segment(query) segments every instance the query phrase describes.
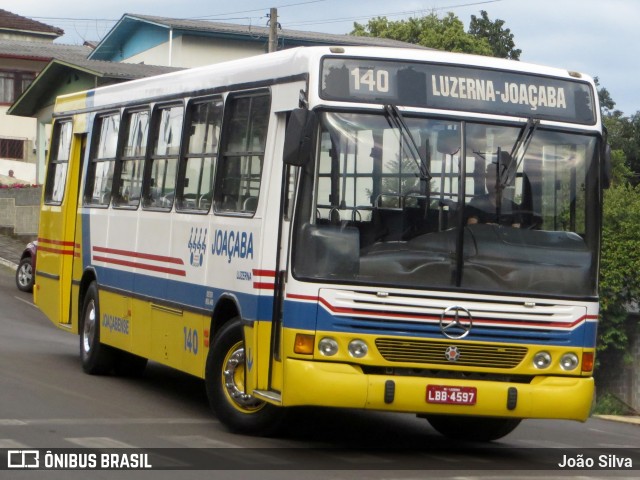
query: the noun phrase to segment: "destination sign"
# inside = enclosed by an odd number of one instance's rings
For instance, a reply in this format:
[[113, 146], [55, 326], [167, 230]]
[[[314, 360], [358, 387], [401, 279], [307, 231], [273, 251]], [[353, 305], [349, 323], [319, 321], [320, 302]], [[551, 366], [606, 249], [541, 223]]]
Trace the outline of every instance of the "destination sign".
[[589, 83], [582, 81], [476, 67], [394, 61], [384, 61], [362, 58], [327, 58], [323, 59], [320, 97], [329, 100], [406, 105], [419, 107], [534, 118], [548, 120], [593, 125], [596, 121], [593, 92]]

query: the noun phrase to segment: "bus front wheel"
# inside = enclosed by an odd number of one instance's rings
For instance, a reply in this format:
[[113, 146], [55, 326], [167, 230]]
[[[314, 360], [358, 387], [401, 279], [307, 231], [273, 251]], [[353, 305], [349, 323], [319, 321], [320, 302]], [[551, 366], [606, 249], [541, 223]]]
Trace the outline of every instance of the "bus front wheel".
[[110, 372], [114, 365], [114, 354], [113, 349], [106, 345], [100, 343], [100, 325], [99, 302], [98, 290], [96, 282], [92, 282], [89, 286], [84, 300], [80, 328], [80, 356], [83, 370], [86, 373], [94, 375], [106, 374]]
[[285, 414], [284, 408], [271, 405], [245, 393], [245, 375], [246, 363], [241, 318], [237, 317], [225, 324], [215, 338], [207, 356], [205, 378], [206, 391], [210, 406], [220, 421], [232, 430], [241, 433], [257, 435], [273, 435], [278, 431], [283, 423]]
[[430, 415], [425, 417], [433, 428], [441, 434], [451, 439], [484, 442], [496, 440], [501, 438], [512, 432], [520, 423], [522, 419], [504, 418], [474, 417], [442, 415]]

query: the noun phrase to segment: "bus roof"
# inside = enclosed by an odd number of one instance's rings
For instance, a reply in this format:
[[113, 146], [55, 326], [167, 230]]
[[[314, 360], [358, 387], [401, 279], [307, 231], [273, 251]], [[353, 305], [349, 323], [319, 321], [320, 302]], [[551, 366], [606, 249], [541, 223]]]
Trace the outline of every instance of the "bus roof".
[[99, 109], [166, 98], [200, 93], [232, 86], [236, 89], [262, 86], [297, 79], [301, 80], [320, 75], [319, 63], [324, 56], [374, 58], [380, 60], [405, 60], [409, 62], [427, 62], [452, 66], [476, 67], [493, 70], [501, 70], [575, 81], [576, 79], [593, 85], [593, 79], [586, 75], [556, 68], [491, 57], [431, 50], [357, 46], [333, 47], [302, 47], [159, 75], [59, 97], [55, 109], [56, 115], [75, 111]]

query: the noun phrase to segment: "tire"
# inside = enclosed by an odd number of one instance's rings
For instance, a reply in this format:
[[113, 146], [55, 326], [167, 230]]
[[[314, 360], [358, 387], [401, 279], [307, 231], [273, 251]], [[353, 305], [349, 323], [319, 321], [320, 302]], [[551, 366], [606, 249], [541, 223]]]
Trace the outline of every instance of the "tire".
[[520, 423], [522, 419], [479, 417], [453, 416], [445, 415], [431, 415], [426, 417], [428, 421], [435, 430], [446, 437], [456, 440], [464, 440], [480, 442], [487, 442], [499, 439], [512, 432]]
[[35, 276], [34, 275], [32, 263], [30, 257], [24, 257], [20, 262], [16, 271], [15, 279], [17, 288], [24, 292], [32, 292], [33, 290]]
[[84, 301], [82, 311], [81, 322], [79, 326], [80, 332], [80, 355], [82, 366], [84, 372], [93, 375], [109, 374], [113, 369], [115, 354], [113, 348], [100, 343], [100, 328], [99, 299], [98, 290], [96, 282], [92, 282], [87, 290]]
[[242, 327], [240, 318], [236, 317], [222, 327], [220, 331], [216, 336], [207, 356], [205, 376], [206, 391], [210, 406], [220, 421], [231, 430], [239, 433], [264, 436], [272, 435], [278, 432], [283, 424], [286, 410], [282, 407], [278, 407], [259, 400], [244, 393], [245, 367], [245, 354]]

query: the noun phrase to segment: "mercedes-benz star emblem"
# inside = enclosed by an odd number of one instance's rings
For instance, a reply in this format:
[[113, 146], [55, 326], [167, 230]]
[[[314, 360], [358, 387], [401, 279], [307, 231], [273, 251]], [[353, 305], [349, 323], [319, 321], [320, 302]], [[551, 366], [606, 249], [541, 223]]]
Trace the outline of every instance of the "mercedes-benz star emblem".
[[452, 306], [445, 309], [440, 318], [440, 327], [441, 331], [447, 338], [454, 339], [460, 339], [466, 337], [469, 333], [473, 325], [472, 316], [470, 312], [466, 308], [458, 306]]

